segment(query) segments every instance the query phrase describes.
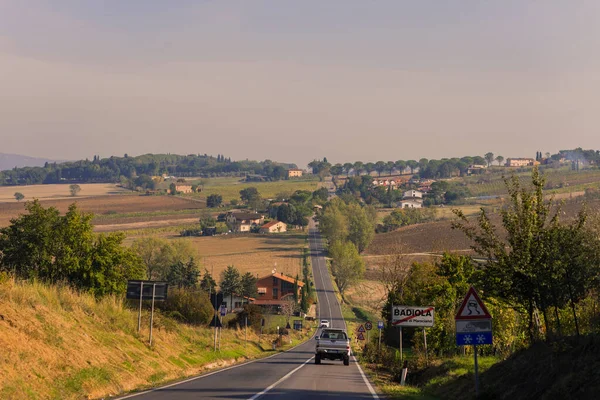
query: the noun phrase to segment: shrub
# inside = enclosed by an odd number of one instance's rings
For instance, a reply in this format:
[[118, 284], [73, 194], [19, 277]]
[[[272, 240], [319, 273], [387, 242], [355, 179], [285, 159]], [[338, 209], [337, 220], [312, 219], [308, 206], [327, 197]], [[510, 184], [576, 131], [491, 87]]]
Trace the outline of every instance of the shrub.
[[248, 317], [248, 326], [258, 330], [256, 331], [260, 330], [263, 317], [262, 310], [259, 306], [248, 304], [243, 306], [243, 311], [239, 312], [235, 318], [229, 322], [229, 327], [234, 329], [237, 325], [241, 327], [245, 326], [245, 318]]
[[194, 325], [200, 325], [209, 323], [214, 311], [207, 294], [200, 290], [190, 290], [175, 288], [169, 288], [167, 300], [163, 302], [157, 302], [156, 306], [166, 314], [183, 322]]

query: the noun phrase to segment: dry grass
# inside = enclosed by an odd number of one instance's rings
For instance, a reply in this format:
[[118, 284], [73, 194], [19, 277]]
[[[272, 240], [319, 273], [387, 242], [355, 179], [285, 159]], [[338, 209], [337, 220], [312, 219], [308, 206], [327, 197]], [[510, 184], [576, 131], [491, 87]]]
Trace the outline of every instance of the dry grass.
[[387, 293], [386, 294], [384, 286], [381, 282], [374, 280], [364, 280], [356, 285], [349, 288], [345, 294], [345, 298], [352, 304], [360, 307], [373, 314], [379, 315], [382, 307], [383, 307]]
[[256, 234], [228, 235], [209, 237], [198, 237], [188, 238], [170, 237], [171, 240], [189, 240], [202, 262], [202, 266], [210, 271], [214, 268], [214, 276], [218, 278], [223, 270], [229, 265], [233, 265], [242, 272], [250, 272], [260, 277], [270, 274], [273, 268], [280, 272], [293, 276], [301, 275], [302, 259], [302, 249], [305, 245], [306, 233], [287, 233], [286, 234], [260, 235]]
[[67, 399], [100, 398], [192, 375], [239, 360], [258, 357], [268, 354], [262, 347], [268, 348], [272, 337], [263, 337], [262, 343], [255, 334], [250, 333], [248, 347], [244, 346], [243, 331], [223, 329], [221, 353], [212, 352], [212, 333], [208, 328], [187, 326], [155, 314], [154, 343], [152, 347], [147, 346], [148, 324], [148, 312], [144, 313], [142, 333], [137, 333], [137, 312], [126, 308], [120, 298], [110, 297], [98, 301], [90, 295], [77, 293], [69, 288], [43, 285], [38, 283], [16, 283], [10, 279], [0, 283], [0, 347], [2, 351], [0, 366], [0, 399]]
[[[0, 202], [15, 202], [14, 193], [19, 192], [25, 196], [25, 200], [30, 200], [35, 198], [42, 199], [54, 199], [71, 197], [70, 194], [69, 184], [49, 184], [45, 185], [8, 186], [0, 186]], [[128, 193], [128, 190], [118, 187], [114, 184], [99, 183], [97, 184], [78, 184], [81, 188], [78, 197], [100, 196], [107, 195]]]

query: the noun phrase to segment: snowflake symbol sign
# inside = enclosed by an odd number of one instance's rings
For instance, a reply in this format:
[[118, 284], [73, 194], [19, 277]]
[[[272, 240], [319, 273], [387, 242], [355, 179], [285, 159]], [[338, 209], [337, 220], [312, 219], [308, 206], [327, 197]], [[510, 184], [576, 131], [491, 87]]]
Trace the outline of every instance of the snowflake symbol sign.
[[472, 338], [471, 335], [465, 335], [463, 341], [464, 339], [464, 343], [469, 344], [472, 342]]
[[479, 335], [478, 335], [476, 339], [479, 344], [480, 342], [480, 344], [485, 342], [485, 336], [481, 334]]

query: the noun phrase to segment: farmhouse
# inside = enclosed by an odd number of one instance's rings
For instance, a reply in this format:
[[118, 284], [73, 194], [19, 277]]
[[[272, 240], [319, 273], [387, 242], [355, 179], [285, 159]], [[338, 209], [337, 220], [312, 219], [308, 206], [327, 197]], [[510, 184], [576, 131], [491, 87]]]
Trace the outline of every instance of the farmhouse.
[[302, 177], [303, 171], [300, 169], [290, 169], [286, 172], [288, 173], [288, 178], [298, 177]]
[[423, 205], [421, 200], [413, 199], [405, 199], [400, 202], [400, 207], [403, 208], [421, 208], [424, 206]]
[[183, 193], [186, 194], [191, 193], [193, 192], [192, 187], [191, 185], [176, 185], [175, 187], [175, 191], [179, 193]]
[[416, 190], [410, 190], [405, 192], [404, 191], [403, 197], [406, 199], [422, 199], [423, 195], [424, 194], [420, 191]]
[[287, 225], [283, 222], [275, 220], [272, 221], [265, 224], [260, 228], [259, 232], [264, 234], [269, 233], [270, 233], [286, 232], [287, 228]]
[[232, 231], [237, 232], [250, 232], [253, 227], [259, 226], [264, 224], [264, 216], [258, 213], [238, 212], [231, 211], [226, 214], [226, 222], [232, 226]]
[[532, 158], [508, 158], [507, 161], [506, 166], [509, 167], [515, 167], [532, 166], [535, 164], [535, 160]]
[[258, 280], [257, 285], [258, 297], [254, 302], [256, 305], [271, 306], [281, 305], [288, 301], [294, 297], [294, 290], [295, 282], [297, 285], [297, 297], [300, 301], [301, 294], [301, 290], [304, 284], [301, 280], [297, 281], [293, 278], [280, 273], [276, 272], [271, 275], [269, 275]]

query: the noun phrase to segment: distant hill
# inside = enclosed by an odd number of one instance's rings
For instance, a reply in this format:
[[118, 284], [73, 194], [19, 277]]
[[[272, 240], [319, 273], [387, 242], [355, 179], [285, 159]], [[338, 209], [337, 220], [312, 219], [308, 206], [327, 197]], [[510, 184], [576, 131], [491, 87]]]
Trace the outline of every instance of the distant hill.
[[26, 167], [40, 167], [44, 166], [46, 162], [53, 162], [57, 161], [48, 159], [32, 157], [21, 155], [0, 153], [0, 171], [12, 169], [15, 167], [19, 168]]

